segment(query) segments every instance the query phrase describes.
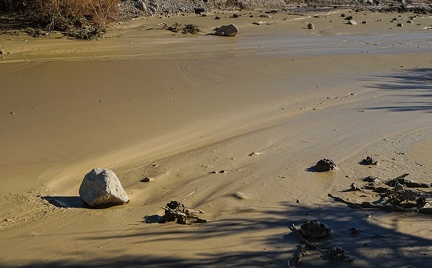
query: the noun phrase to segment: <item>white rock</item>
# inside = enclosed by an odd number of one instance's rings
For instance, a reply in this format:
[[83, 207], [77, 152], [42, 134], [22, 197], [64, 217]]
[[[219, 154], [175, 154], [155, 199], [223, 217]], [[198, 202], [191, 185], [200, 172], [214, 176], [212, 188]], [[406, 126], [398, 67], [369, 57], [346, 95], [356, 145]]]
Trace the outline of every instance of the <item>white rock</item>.
[[348, 23], [348, 24], [353, 25], [357, 25], [357, 22], [353, 20], [349, 20]]
[[238, 34], [239, 30], [234, 24], [229, 24], [231, 25], [224, 26], [218, 27], [220, 28], [215, 28], [215, 35], [222, 36], [235, 36]]
[[128, 203], [129, 199], [120, 182], [118, 178], [114, 172], [110, 170], [100, 168], [96, 168], [86, 174], [82, 182], [79, 190], [79, 194], [82, 201], [91, 207], [106, 206], [119, 205]]

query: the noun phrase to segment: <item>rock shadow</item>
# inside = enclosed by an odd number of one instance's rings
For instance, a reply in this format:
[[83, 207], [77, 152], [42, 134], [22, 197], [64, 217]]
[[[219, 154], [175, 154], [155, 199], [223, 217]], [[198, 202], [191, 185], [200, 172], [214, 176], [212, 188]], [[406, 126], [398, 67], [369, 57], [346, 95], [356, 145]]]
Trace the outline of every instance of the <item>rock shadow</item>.
[[51, 204], [57, 207], [64, 208], [83, 208], [87, 207], [86, 205], [82, 203], [81, 198], [78, 196], [44, 196], [43, 199], [47, 201]]

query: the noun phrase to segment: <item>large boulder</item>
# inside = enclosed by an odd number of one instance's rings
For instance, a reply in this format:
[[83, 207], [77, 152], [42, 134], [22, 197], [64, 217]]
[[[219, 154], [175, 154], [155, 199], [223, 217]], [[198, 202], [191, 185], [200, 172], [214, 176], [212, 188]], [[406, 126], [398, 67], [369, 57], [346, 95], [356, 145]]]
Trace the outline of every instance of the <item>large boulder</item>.
[[234, 24], [229, 24], [231, 25], [222, 26], [218, 28], [215, 28], [215, 35], [222, 36], [235, 36], [238, 34], [239, 30]]
[[85, 175], [80, 187], [79, 192], [80, 197], [82, 201], [86, 204], [91, 207], [103, 207], [126, 204], [129, 200], [128, 196], [124, 190], [118, 178], [114, 172], [110, 170], [101, 168], [95, 168]]

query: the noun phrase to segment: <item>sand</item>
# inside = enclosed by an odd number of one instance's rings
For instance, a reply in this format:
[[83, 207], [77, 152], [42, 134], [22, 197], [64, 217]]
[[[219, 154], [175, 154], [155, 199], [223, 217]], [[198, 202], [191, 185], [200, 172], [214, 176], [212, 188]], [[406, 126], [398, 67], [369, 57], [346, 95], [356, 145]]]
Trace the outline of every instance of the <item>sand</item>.
[[[285, 267], [299, 240], [287, 227], [316, 219], [327, 224], [334, 231], [326, 246], [342, 246], [355, 261], [348, 267], [426, 267], [431, 259], [432, 232], [429, 215], [414, 213], [389, 213], [373, 210], [354, 210], [328, 198], [329, 193], [361, 202], [366, 192], [342, 192], [354, 182], [359, 186], [367, 175], [389, 180], [407, 172], [412, 180], [430, 182], [432, 137], [430, 94], [432, 71], [431, 16], [420, 16], [411, 24], [405, 22], [411, 14], [388, 14], [335, 10], [330, 13], [312, 13], [296, 15], [281, 12], [268, 18], [259, 18], [257, 13], [240, 12], [239, 19], [230, 18], [230, 13], [202, 17], [144, 18], [116, 25], [109, 33], [112, 37], [89, 42], [53, 37], [35, 39], [25, 36], [0, 36], [0, 162], [0, 267]], [[95, 167], [110, 168], [117, 174], [130, 198], [128, 205], [100, 209], [81, 208], [78, 190], [84, 175]], [[172, 200], [182, 200], [193, 192], [184, 202], [188, 206], [200, 209], [208, 223], [191, 225], [145, 223], [145, 216], [162, 215], [162, 206]], [[199, 35], [184, 35], [158, 29], [163, 21], [169, 25], [175, 22], [196, 24], [203, 30]], [[311, 250], [301, 261], [301, 267], [334, 267], [334, 263], [322, 259], [319, 252]], [[240, 29], [238, 37], [226, 38], [209, 35], [213, 28], [234, 22]], [[337, 162], [338, 170], [324, 173], [309, 172], [309, 168], [322, 158], [329, 158]], [[377, 166], [363, 166], [358, 163], [369, 154], [380, 162]], [[359, 25], [347, 25], [340, 13], [352, 14]], [[352, 227], [362, 230], [356, 238], [349, 233]], [[401, 27], [390, 21], [395, 17], [405, 25]], [[315, 23], [315, 30], [306, 29], [309, 22]], [[153, 178], [151, 182], [140, 182], [145, 177]], [[258, 21], [266, 21], [261, 25], [251, 24]]]

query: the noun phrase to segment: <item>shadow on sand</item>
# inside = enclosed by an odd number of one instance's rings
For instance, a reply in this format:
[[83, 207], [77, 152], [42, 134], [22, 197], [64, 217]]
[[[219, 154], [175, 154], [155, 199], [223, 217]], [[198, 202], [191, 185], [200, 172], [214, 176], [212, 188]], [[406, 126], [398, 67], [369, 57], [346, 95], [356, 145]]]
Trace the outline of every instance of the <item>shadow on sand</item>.
[[[162, 228], [167, 225], [151, 226], [151, 233], [145, 229], [148, 224], [144, 224], [135, 231], [123, 234], [101, 233], [97, 234], [85, 233], [86, 237], [77, 237], [81, 241], [86, 240], [90, 243], [95, 243], [99, 241], [109, 241], [114, 244], [117, 239], [120, 247], [133, 247], [135, 251], [139, 249], [142, 254], [137, 255], [123, 254], [119, 253], [112, 256], [83, 261], [75, 257], [87, 252], [79, 252], [78, 248], [68, 256], [64, 256], [64, 261], [46, 261], [34, 262], [18, 267], [153, 267], [287, 267], [287, 260], [291, 257], [299, 242], [298, 237], [287, 228], [293, 224], [298, 226], [307, 220], [313, 220], [317, 219], [332, 229], [332, 234], [331, 238], [321, 243], [320, 247], [327, 249], [337, 246], [343, 247], [349, 256], [356, 260], [352, 263], [337, 263], [322, 259], [319, 252], [311, 250], [304, 257], [301, 262], [301, 267], [413, 267], [427, 267], [431, 259], [431, 249], [432, 241], [431, 237], [423, 237], [413, 234], [405, 234], [397, 231], [401, 217], [408, 218], [414, 222], [429, 221], [430, 217], [413, 213], [399, 214], [395, 213], [391, 214], [393, 220], [391, 228], [384, 228], [376, 223], [386, 213], [378, 211], [352, 209], [341, 205], [332, 203], [328, 206], [320, 206], [310, 207], [294, 203], [282, 202], [278, 208], [269, 208], [260, 212], [259, 217], [249, 218], [244, 214], [243, 218], [237, 219], [216, 221], [194, 226], [181, 226], [177, 228]], [[266, 247], [249, 251], [240, 251], [233, 248], [217, 253], [212, 249], [204, 249], [194, 254], [194, 258], [178, 257], [170, 257], [169, 252], [178, 250], [170, 247], [171, 242], [179, 242], [189, 244], [205, 239], [217, 239], [221, 237], [228, 237], [235, 234], [247, 237], [247, 241], [257, 241]], [[160, 255], [169, 255], [164, 257], [146, 254], [151, 243], [166, 243], [166, 250]], [[286, 230], [272, 235], [263, 235], [259, 233], [264, 229]], [[124, 239], [128, 239], [131, 244], [124, 245]], [[353, 235], [352, 227], [359, 231]], [[12, 267], [0, 262], [0, 266]]]
[[64, 208], [80, 208], [84, 207], [81, 200], [79, 196], [44, 196], [43, 199], [47, 201], [51, 204], [57, 207]]
[[368, 87], [379, 89], [395, 91], [395, 94], [410, 97], [410, 101], [402, 101], [396, 102], [391, 105], [372, 108], [374, 110], [387, 110], [400, 112], [411, 111], [417, 111], [432, 112], [432, 102], [430, 98], [432, 97], [432, 68], [416, 68], [398, 72], [393, 75], [387, 76], [377, 76], [368, 81], [373, 83]]

